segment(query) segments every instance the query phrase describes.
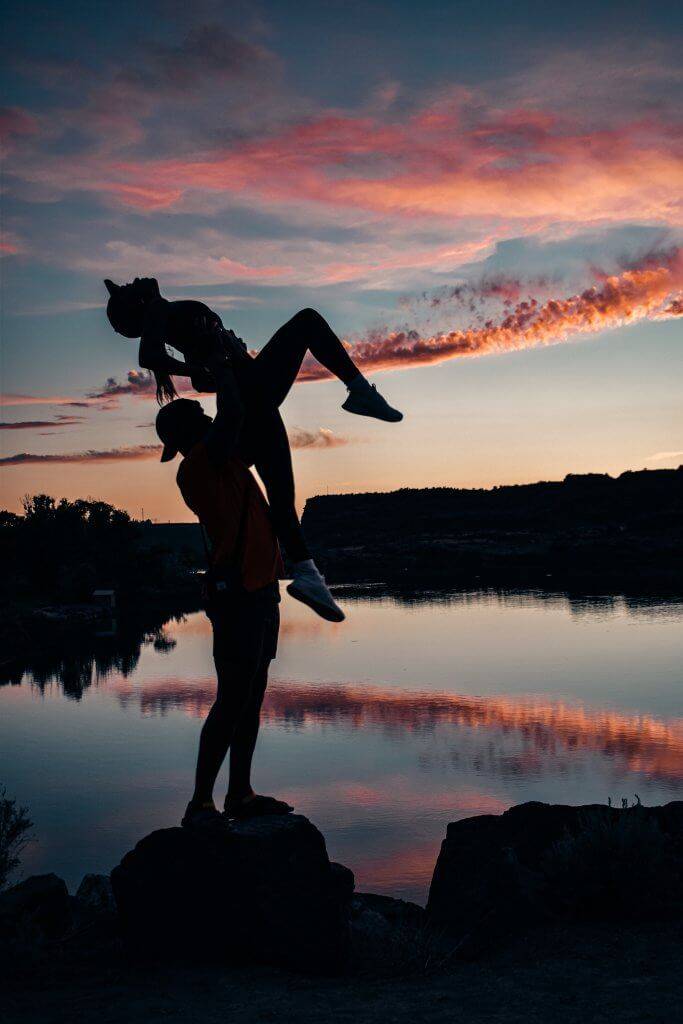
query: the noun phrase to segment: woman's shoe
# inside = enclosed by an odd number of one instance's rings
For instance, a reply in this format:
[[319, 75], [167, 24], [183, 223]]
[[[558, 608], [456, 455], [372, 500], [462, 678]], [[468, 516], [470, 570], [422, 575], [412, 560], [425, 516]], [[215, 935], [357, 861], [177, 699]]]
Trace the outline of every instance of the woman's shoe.
[[328, 621], [337, 622], [344, 621], [345, 617], [344, 613], [334, 600], [327, 586], [324, 578], [320, 573], [312, 559], [294, 564], [294, 578], [286, 589], [291, 596], [311, 607], [317, 614]]
[[358, 381], [354, 381], [349, 388], [349, 395], [341, 407], [346, 411], [359, 415], [371, 417], [387, 422], [400, 422], [403, 418], [403, 414], [389, 405], [383, 397], [377, 390], [375, 385], [362, 378]]

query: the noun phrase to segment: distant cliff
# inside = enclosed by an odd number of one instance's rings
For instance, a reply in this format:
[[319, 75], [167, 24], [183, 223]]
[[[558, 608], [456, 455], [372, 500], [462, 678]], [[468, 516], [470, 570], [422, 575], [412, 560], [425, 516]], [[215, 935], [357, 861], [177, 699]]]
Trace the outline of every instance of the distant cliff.
[[606, 474], [569, 475], [562, 481], [497, 487], [490, 490], [445, 488], [403, 489], [394, 492], [317, 496], [307, 501], [302, 522], [315, 555], [332, 583], [408, 579], [447, 580], [466, 577], [520, 577], [540, 579], [546, 575], [623, 578], [658, 578], [683, 582], [683, 467], [673, 470], [627, 472], [614, 479]]

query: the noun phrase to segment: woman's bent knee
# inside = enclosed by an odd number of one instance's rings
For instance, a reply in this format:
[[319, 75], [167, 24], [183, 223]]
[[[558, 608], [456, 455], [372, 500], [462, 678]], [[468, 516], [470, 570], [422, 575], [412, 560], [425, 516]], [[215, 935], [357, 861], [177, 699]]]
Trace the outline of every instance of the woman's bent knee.
[[305, 307], [298, 312], [294, 317], [293, 320], [303, 325], [316, 325], [326, 322], [319, 312], [311, 307]]

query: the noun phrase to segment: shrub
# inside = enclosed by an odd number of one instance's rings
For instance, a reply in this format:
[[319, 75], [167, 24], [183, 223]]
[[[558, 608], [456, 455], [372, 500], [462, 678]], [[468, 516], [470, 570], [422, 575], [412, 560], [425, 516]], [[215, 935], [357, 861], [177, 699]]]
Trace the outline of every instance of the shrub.
[[21, 852], [29, 840], [27, 834], [32, 827], [32, 823], [28, 816], [26, 808], [16, 806], [16, 802], [7, 798], [3, 787], [0, 791], [0, 891], [4, 888], [10, 875], [18, 867]]

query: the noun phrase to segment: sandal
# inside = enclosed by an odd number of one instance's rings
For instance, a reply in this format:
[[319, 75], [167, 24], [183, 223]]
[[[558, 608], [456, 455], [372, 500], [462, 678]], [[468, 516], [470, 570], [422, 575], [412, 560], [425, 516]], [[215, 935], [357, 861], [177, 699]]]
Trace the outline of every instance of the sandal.
[[270, 796], [256, 795], [232, 806], [226, 799], [225, 816], [231, 819], [243, 820], [255, 817], [282, 815], [290, 813], [295, 809], [287, 803]]
[[225, 829], [227, 825], [225, 816], [219, 812], [215, 806], [211, 805], [206, 805], [194, 806], [191, 801], [187, 807], [181, 822], [181, 827], [193, 830], [203, 830], [220, 828]]

